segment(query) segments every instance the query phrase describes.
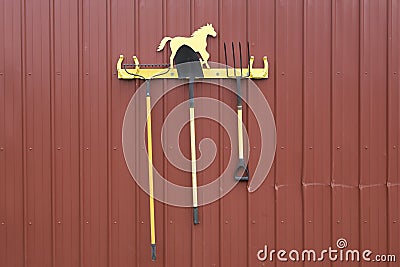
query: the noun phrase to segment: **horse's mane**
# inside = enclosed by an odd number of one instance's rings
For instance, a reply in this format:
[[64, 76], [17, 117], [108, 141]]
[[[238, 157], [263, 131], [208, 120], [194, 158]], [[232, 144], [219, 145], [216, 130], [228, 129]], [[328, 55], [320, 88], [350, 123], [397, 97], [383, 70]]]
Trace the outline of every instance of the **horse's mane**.
[[205, 25], [201, 27], [192, 33], [191, 36], [193, 37], [200, 34], [202, 32], [207, 28], [211, 26], [209, 25]]

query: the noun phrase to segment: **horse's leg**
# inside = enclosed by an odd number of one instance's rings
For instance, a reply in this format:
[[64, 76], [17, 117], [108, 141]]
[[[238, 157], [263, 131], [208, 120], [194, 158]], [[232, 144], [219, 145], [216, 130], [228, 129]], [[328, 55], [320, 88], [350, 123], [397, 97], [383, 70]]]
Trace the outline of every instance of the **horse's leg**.
[[174, 61], [173, 63], [174, 59], [175, 56], [176, 52], [176, 51], [172, 50], [170, 58], [170, 68], [173, 68]]
[[203, 59], [202, 64], [205, 64], [207, 68], [211, 68], [210, 67], [208, 63], [209, 56], [210, 56], [208, 52], [205, 49], [201, 51], [200, 54], [202, 58]]
[[205, 63], [204, 60], [201, 58], [199, 58], [201, 65], [202, 67]]
[[170, 68], [173, 68], [174, 64], [174, 58], [176, 54], [177, 50], [177, 47], [176, 49], [174, 42], [173, 44], [173, 39], [170, 43], [171, 54], [170, 59]]

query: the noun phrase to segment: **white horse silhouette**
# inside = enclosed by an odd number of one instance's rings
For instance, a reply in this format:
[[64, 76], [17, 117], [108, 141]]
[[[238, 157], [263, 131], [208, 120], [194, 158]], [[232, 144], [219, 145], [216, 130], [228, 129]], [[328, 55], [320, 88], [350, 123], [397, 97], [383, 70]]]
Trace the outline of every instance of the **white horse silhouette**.
[[208, 35], [215, 37], [217, 34], [213, 28], [212, 24], [208, 24], [204, 26], [192, 33], [191, 37], [173, 37], [175, 38], [168, 37], [164, 37], [160, 43], [158, 47], [157, 51], [161, 51], [169, 40], [170, 42], [170, 47], [172, 52], [170, 58], [170, 67], [173, 67], [173, 61], [177, 51], [182, 45], [186, 45], [192, 48], [194, 51], [199, 53], [201, 57], [200, 61], [202, 65], [205, 64], [207, 68], [211, 68], [210, 67], [207, 61], [208, 61], [210, 55], [206, 50], [207, 44], [206, 40]]

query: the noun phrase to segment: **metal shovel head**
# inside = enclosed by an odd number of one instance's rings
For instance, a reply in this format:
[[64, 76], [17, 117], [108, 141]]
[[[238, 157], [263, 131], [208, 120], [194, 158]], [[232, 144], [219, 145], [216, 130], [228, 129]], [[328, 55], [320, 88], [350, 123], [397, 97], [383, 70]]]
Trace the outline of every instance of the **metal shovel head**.
[[202, 68], [198, 54], [190, 47], [186, 45], [182, 45], [178, 50], [176, 54], [174, 59], [176, 66], [179, 79], [186, 79], [203, 78], [204, 76]]

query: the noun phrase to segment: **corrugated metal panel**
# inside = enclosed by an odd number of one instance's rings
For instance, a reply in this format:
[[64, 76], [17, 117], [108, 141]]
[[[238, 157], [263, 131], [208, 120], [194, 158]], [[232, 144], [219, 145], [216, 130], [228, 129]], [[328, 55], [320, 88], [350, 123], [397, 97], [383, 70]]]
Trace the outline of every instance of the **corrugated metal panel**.
[[[346, 236], [349, 243], [356, 247], [360, 247], [360, 220], [359, 211], [360, 207], [359, 190], [359, 153], [360, 149], [359, 132], [359, 118], [360, 114], [359, 110], [360, 106], [359, 97], [360, 87], [359, 83], [360, 69], [359, 65], [360, 57], [360, 7], [361, 3], [358, 1], [341, 1], [336, 4], [334, 11], [332, 46], [333, 51], [332, 68], [332, 164], [332, 232], [332, 240], [336, 240], [341, 237]], [[335, 263], [335, 266], [343, 266], [341, 263]]]
[[0, 204], [0, 236], [0, 262], [2, 266], [22, 266], [24, 262], [25, 227], [23, 205], [24, 207], [24, 183], [23, 178], [24, 172], [23, 149], [26, 145], [22, 142], [23, 131], [22, 108], [23, 104], [22, 83], [22, 69], [16, 66], [21, 66], [22, 58], [22, 40], [21, 27], [22, 23], [21, 18], [21, 3], [9, 1], [5, 2], [3, 1], [0, 6], [3, 22], [0, 28], [0, 97], [1, 101], [0, 122], [0, 193], [1, 197]]
[[[266, 244], [275, 249], [325, 249], [339, 238], [344, 236], [352, 247], [394, 254], [400, 259], [400, 182], [399, 178], [400, 114], [400, 0], [313, 0], [125, 1], [60, 1], [5, 1], [1, 2], [2, 25], [0, 33], [0, 266], [198, 266], [262, 266], [255, 253]], [[192, 225], [192, 210], [156, 203], [157, 261], [150, 263], [148, 196], [132, 181], [123, 157], [121, 139], [122, 121], [128, 102], [141, 82], [117, 80], [115, 65], [118, 56], [138, 54], [142, 63], [168, 62], [168, 53], [156, 53], [155, 49], [162, 36], [187, 35], [206, 22], [214, 24], [219, 38], [209, 40], [208, 50], [212, 61], [223, 62], [223, 41], [249, 41], [256, 59], [268, 54], [271, 78], [256, 82], [268, 100], [275, 117], [277, 130], [277, 150], [274, 164], [264, 184], [254, 193], [247, 192], [245, 183], [241, 183], [222, 199], [200, 209], [201, 225]], [[218, 149], [216, 161], [207, 169], [198, 173], [199, 184], [209, 183], [221, 173], [229, 160], [231, 143], [224, 129], [214, 122], [198, 119], [196, 123], [198, 141], [206, 137], [214, 139]], [[187, 99], [186, 90], [176, 90], [167, 94], [153, 109], [154, 136], [160, 136], [162, 124], [171, 109]], [[190, 186], [190, 174], [178, 170], [170, 164], [161, 151], [161, 139], [154, 138], [154, 166], [173, 182]], [[256, 165], [261, 145], [255, 117], [246, 110], [245, 122], [251, 141], [250, 168]], [[196, 95], [218, 99], [235, 108], [235, 96], [212, 85], [196, 85]], [[180, 147], [189, 148], [189, 128], [183, 127]], [[324, 261], [323, 266], [357, 266], [361, 264]], [[375, 263], [367, 266], [396, 266], [396, 263]], [[251, 90], [245, 92], [250, 100], [256, 96]], [[165, 153], [175, 153], [177, 147], [169, 147]], [[136, 166], [147, 165], [139, 159]], [[288, 263], [274, 262], [278, 267]], [[317, 266], [321, 263], [306, 263]]]
[[[274, 71], [276, 80], [275, 90], [276, 94], [276, 111], [275, 116], [278, 136], [275, 163], [276, 169], [275, 182], [271, 181], [271, 186], [275, 186], [275, 204], [270, 199], [271, 205], [275, 205], [271, 209], [275, 209], [275, 216], [270, 219], [275, 225], [275, 230], [272, 230], [273, 238], [265, 242], [261, 235], [257, 248], [266, 242], [277, 247], [289, 247], [295, 249], [303, 248], [303, 232], [302, 180], [302, 164], [301, 160], [303, 143], [303, 114], [303, 104], [302, 100], [303, 90], [303, 34], [303, 1], [290, 1], [281, 2], [276, 7], [276, 66]], [[281, 266], [282, 262], [276, 265]]]

